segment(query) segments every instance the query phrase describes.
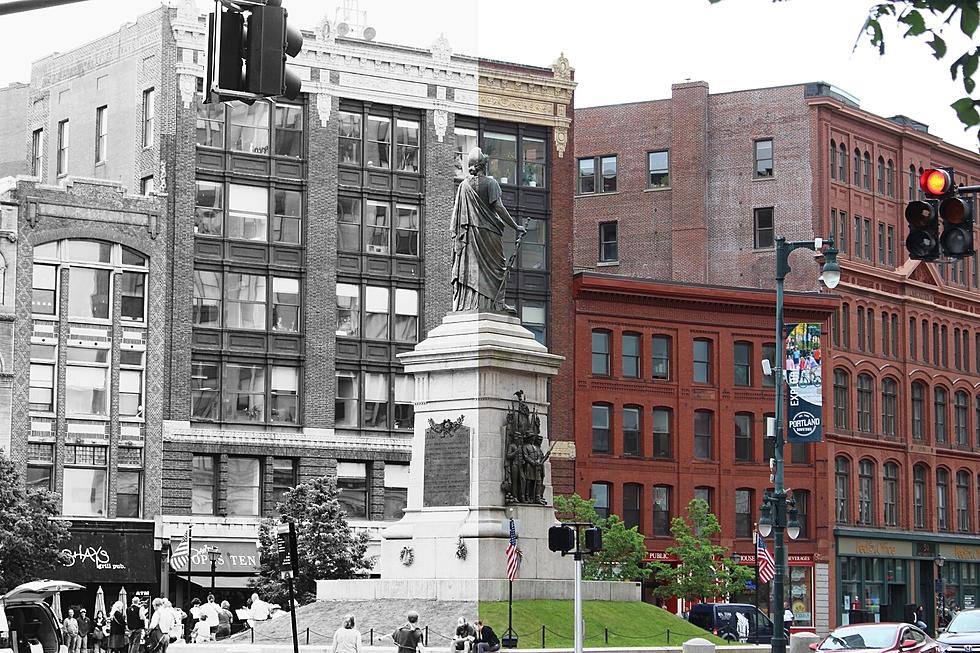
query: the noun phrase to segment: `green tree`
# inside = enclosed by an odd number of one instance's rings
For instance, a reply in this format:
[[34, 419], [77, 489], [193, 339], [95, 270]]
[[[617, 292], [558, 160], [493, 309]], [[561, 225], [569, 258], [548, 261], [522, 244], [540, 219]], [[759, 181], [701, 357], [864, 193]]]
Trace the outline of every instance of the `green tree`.
[[598, 553], [586, 557], [582, 576], [588, 580], [634, 581], [646, 578], [651, 572], [643, 563], [646, 552], [644, 537], [635, 527], [627, 528], [619, 516], [611, 515], [607, 518], [599, 518], [592, 499], [584, 499], [575, 494], [568, 497], [557, 495], [554, 500], [556, 513], [570, 515], [575, 522], [591, 522], [601, 529], [603, 549]]
[[316, 599], [315, 580], [349, 579], [364, 572], [372, 563], [365, 557], [368, 537], [364, 532], [356, 533], [347, 522], [347, 516], [338, 499], [339, 492], [334, 478], [324, 476], [299, 485], [285, 493], [278, 507], [281, 516], [279, 521], [267, 519], [260, 524], [259, 535], [260, 566], [259, 577], [250, 583], [264, 600], [288, 606], [288, 582], [281, 579], [278, 562], [276, 528], [279, 523], [292, 521], [296, 524], [297, 546], [299, 564], [298, 575], [294, 580], [294, 590], [298, 604], [310, 603]]
[[730, 559], [728, 549], [711, 541], [721, 532], [718, 521], [706, 502], [700, 499], [692, 499], [687, 506], [687, 518], [675, 517], [671, 523], [671, 532], [676, 543], [665, 551], [677, 558], [680, 564], [674, 565], [663, 562], [654, 562], [655, 577], [662, 584], [653, 591], [658, 596], [664, 598], [675, 596], [690, 601], [726, 597], [745, 589], [753, 574], [751, 569], [739, 565]]
[[57, 570], [60, 564], [60, 553], [69, 543], [69, 522], [56, 518], [59, 513], [57, 495], [52, 492], [35, 488], [25, 488], [12, 462], [0, 450], [0, 595], [22, 583], [41, 578], [57, 576]]

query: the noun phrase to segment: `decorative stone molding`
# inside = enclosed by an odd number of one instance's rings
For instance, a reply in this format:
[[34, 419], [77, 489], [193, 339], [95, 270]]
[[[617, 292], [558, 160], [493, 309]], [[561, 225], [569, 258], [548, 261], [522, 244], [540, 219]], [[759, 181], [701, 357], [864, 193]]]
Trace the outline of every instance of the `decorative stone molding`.
[[439, 37], [434, 41], [431, 47], [432, 56], [435, 61], [446, 63], [450, 61], [453, 52], [450, 43], [446, 37], [441, 33]]
[[181, 101], [185, 109], [190, 108], [194, 100], [194, 96], [196, 92], [196, 87], [197, 77], [192, 74], [184, 73], [179, 75], [178, 83], [179, 87]]
[[156, 193], [167, 194], [167, 168], [165, 159], [161, 159]]
[[481, 93], [479, 99], [481, 108], [486, 107], [505, 110], [509, 112], [515, 112], [535, 114], [550, 116], [554, 116], [554, 109], [552, 103], [540, 102], [529, 99]]
[[317, 24], [315, 30], [316, 38], [327, 43], [333, 43], [335, 39], [336, 35], [333, 24], [325, 14], [324, 16]]
[[552, 63], [552, 69], [556, 78], [560, 80], [568, 81], [572, 81], [572, 74], [574, 70], [570, 65], [569, 61], [562, 52], [558, 58]]
[[433, 120], [435, 131], [437, 136], [438, 142], [443, 142], [447, 130], [448, 122], [448, 112], [444, 109], [435, 109], [433, 112]]
[[316, 109], [322, 127], [325, 126], [329, 121], [331, 111], [332, 99], [331, 95], [324, 92], [319, 92], [316, 97]]
[[567, 130], [567, 126], [556, 126], [554, 129], [554, 139], [556, 148], [559, 158], [563, 158], [563, 156], [567, 146], [568, 137]]

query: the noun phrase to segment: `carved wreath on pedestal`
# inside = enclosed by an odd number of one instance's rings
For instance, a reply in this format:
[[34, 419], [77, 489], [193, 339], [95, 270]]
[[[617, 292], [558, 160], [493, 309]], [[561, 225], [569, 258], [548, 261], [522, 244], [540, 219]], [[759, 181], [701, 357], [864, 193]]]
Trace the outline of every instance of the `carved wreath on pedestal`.
[[407, 567], [411, 566], [414, 561], [414, 550], [410, 547], [403, 547], [400, 554], [400, 560], [403, 565]]
[[465, 542], [461, 536], [458, 539], [456, 554], [455, 554], [458, 559], [464, 561], [466, 560], [468, 552]]

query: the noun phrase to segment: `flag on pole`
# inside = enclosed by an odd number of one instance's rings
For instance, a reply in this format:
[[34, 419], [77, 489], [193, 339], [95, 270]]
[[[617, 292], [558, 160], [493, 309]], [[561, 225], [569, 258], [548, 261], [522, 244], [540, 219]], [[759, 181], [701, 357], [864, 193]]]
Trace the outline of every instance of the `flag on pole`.
[[517, 537], [514, 519], [509, 519], [509, 542], [506, 548], [507, 564], [507, 574], [508, 580], [512, 582], [516, 579], [518, 571], [520, 559], [522, 554], [517, 545]]
[[768, 583], [773, 579], [775, 572], [775, 562], [773, 557], [766, 546], [764, 539], [759, 533], [756, 533], [757, 545], [756, 551], [758, 568], [759, 579], [760, 583]]
[[183, 537], [171, 551], [170, 562], [171, 569], [175, 571], [185, 571], [189, 561], [191, 528], [189, 525]]

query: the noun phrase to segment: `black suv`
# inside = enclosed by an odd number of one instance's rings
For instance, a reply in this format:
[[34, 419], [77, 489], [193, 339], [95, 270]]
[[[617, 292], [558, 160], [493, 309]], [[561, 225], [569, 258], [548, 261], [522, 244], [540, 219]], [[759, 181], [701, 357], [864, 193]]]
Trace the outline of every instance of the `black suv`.
[[728, 641], [758, 644], [770, 644], [773, 633], [773, 625], [770, 619], [753, 604], [716, 603], [702, 603], [692, 606], [688, 614], [689, 622]]

